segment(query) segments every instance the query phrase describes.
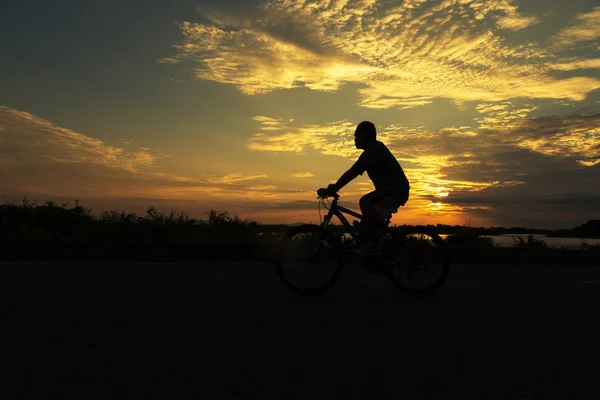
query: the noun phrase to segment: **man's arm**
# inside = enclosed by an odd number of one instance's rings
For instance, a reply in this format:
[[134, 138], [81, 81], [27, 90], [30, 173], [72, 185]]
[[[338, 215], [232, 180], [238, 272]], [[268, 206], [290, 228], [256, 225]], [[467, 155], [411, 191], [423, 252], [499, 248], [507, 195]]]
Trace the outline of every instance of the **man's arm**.
[[364, 168], [357, 162], [347, 171], [341, 176], [335, 184], [329, 185], [327, 189], [332, 192], [337, 192], [354, 179], [359, 175], [364, 172]]

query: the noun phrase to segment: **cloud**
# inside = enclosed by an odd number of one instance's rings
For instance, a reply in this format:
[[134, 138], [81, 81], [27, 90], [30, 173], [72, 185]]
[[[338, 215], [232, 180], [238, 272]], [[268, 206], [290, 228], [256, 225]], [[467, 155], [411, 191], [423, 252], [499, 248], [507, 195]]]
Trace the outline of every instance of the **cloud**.
[[[539, 226], [544, 223], [571, 226], [597, 216], [597, 199], [600, 194], [600, 114], [564, 115], [530, 118], [531, 106], [516, 106], [508, 102], [478, 104], [476, 127], [460, 126], [431, 131], [419, 126], [388, 125], [379, 128], [379, 137], [399, 159], [411, 183], [411, 198], [402, 213], [403, 221], [421, 222], [434, 220], [464, 222], [473, 215], [479, 223]], [[132, 212], [143, 212], [149, 204], [161, 204], [184, 208], [200, 215], [209, 208], [225, 209], [247, 215], [249, 211], [267, 221], [296, 221], [314, 217], [315, 202], [295, 203], [301, 199], [314, 198], [314, 190], [305, 190], [293, 185], [287, 186], [268, 180], [265, 174], [231, 173], [216, 177], [202, 170], [194, 177], [176, 175], [160, 169], [154, 162], [164, 156], [144, 148], [131, 151], [105, 144], [101, 141], [53, 124], [31, 114], [0, 106], [0, 194], [15, 197], [27, 196], [32, 199], [71, 201], [78, 197], [84, 202], [104, 209], [125, 206]], [[276, 126], [282, 130], [259, 133], [257, 144], [270, 142], [275, 149], [264, 148], [254, 151], [289, 151], [289, 147], [300, 153], [310, 150], [346, 158], [349, 167], [361, 151], [354, 149], [350, 133], [354, 125], [344, 120], [322, 125], [291, 125], [291, 121], [264, 116], [256, 119], [259, 129]], [[344, 202], [353, 202], [368, 189], [369, 182], [360, 182], [343, 190]], [[290, 146], [279, 138], [291, 134]], [[296, 172], [297, 176], [308, 176], [308, 172]], [[296, 206], [301, 207], [296, 215], [292, 211]], [[249, 139], [249, 144], [257, 140], [255, 135]]]
[[596, 69], [600, 68], [600, 58], [585, 59], [571, 58], [564, 58], [566, 59], [561, 59], [554, 63], [548, 64], [552, 69], [558, 71], [571, 71], [585, 69]]
[[546, 155], [573, 158], [585, 165], [594, 165], [600, 158], [600, 114], [585, 115], [557, 116], [538, 118], [524, 121], [523, 125], [513, 131], [514, 139], [517, 146], [527, 148]]
[[345, 120], [337, 121], [324, 125], [317, 125], [291, 126], [284, 120], [261, 116], [252, 118], [260, 123], [260, 132], [252, 136], [247, 143], [247, 149], [254, 151], [288, 152], [301, 154], [310, 149], [319, 150], [324, 154], [335, 155], [355, 155], [360, 153], [354, 147], [352, 132], [355, 128], [355, 124]]
[[521, 30], [528, 27], [539, 23], [540, 22], [539, 18], [534, 16], [528, 17], [516, 14], [517, 15], [508, 15], [503, 17], [499, 19], [497, 23], [500, 28], [515, 31]]
[[514, 165], [510, 171], [515, 172], [519, 170], [529, 172], [522, 176], [523, 185], [508, 187], [490, 187], [477, 192], [456, 192], [443, 200], [445, 204], [463, 207], [478, 207], [482, 209], [475, 214], [480, 218], [490, 221], [502, 221], [503, 225], [554, 228], [558, 227], [567, 228], [573, 227], [591, 219], [600, 218], [597, 205], [600, 199], [600, 192], [593, 183], [600, 178], [600, 167], [583, 167], [568, 159], [556, 159], [531, 152], [529, 157]]
[[596, 7], [587, 13], [582, 13], [577, 16], [571, 25], [563, 29], [555, 36], [550, 39], [550, 43], [557, 48], [569, 49], [578, 46], [583, 42], [597, 41], [600, 37], [600, 7]]
[[209, 182], [216, 183], [222, 183], [229, 184], [234, 183], [251, 180], [255, 180], [261, 178], [265, 178], [268, 176], [263, 174], [261, 175], [256, 175], [248, 176], [241, 173], [231, 173], [233, 174], [228, 174], [224, 176], [218, 177], [209, 178]]
[[[41, 161], [46, 160], [65, 163], [88, 163], [116, 167], [130, 171], [137, 171], [145, 169], [154, 163], [158, 156], [150, 153], [150, 149], [144, 148], [137, 152], [127, 152], [121, 148], [105, 145], [102, 141], [88, 137], [74, 131], [56, 126], [48, 121], [36, 117], [29, 113], [9, 108], [5, 106], [0, 106], [0, 145], [5, 159], [10, 159], [17, 163], [24, 160]], [[25, 149], [22, 144], [27, 144]]]
[[[577, 207], [577, 193], [585, 197], [600, 195], [600, 188], [595, 182], [600, 181], [600, 114], [550, 116], [533, 118], [529, 115], [538, 108], [531, 105], [515, 106], [510, 102], [480, 103], [475, 107], [481, 116], [475, 117], [476, 127], [464, 126], [450, 127], [433, 131], [420, 126], [414, 127], [391, 125], [378, 128], [378, 139], [385, 143], [400, 162], [411, 183], [410, 211], [425, 218], [454, 214], [458, 216], [478, 215], [481, 221], [506, 221], [508, 217], [514, 224], [520, 214], [511, 215], [497, 202], [479, 202], [484, 194], [495, 195], [505, 199], [506, 194], [537, 196], [559, 196], [563, 193], [573, 193], [573, 207]], [[270, 143], [270, 146], [255, 146], [255, 151], [292, 151], [302, 153], [309, 149], [347, 158], [349, 167], [362, 151], [355, 150], [350, 135], [343, 136], [340, 121], [318, 127], [313, 125], [289, 127], [283, 121], [270, 118], [281, 123], [282, 132], [255, 135], [249, 139], [249, 143]], [[566, 214], [564, 222], [571, 218], [583, 219], [594, 210], [581, 208], [580, 213]], [[523, 200], [523, 212], [532, 213]], [[538, 216], [534, 219], [541, 224], [546, 216]], [[362, 192], [344, 193], [355, 197]], [[546, 212], [552, 212], [549, 204]], [[471, 201], [460, 202], [468, 197]]]
[[308, 172], [295, 172], [297, 173], [292, 173], [292, 176], [298, 178], [309, 178], [314, 176], [312, 173]]
[[530, 113], [538, 109], [538, 107], [533, 105], [527, 105], [522, 108], [514, 108], [511, 102], [505, 102], [498, 104], [479, 104], [476, 108], [480, 113], [487, 114], [481, 117], [477, 117], [473, 120], [478, 121], [480, 130], [503, 131], [507, 132], [512, 130], [519, 126]]
[[472, 2], [474, 9], [479, 10], [479, 13], [474, 16], [478, 19], [485, 19], [484, 15], [489, 15], [496, 20], [496, 23], [499, 28], [509, 30], [518, 31], [537, 24], [540, 23], [540, 19], [536, 16], [526, 16], [518, 11], [518, 6], [512, 1], [508, 0], [503, 1], [492, 1], [484, 3], [476, 1]]
[[294, 43], [289, 42], [260, 29], [236, 28], [228, 30], [215, 25], [205, 25], [196, 23], [184, 22], [179, 26], [185, 39], [182, 45], [177, 46], [178, 55], [167, 59], [192, 59], [200, 65], [195, 69], [195, 76], [200, 79], [204, 79], [233, 84], [246, 94], [260, 94], [279, 89], [288, 89], [302, 85], [317, 90], [329, 91], [335, 90], [345, 81], [352, 81], [364, 71], [372, 68], [345, 60], [324, 56]]
[[590, 200], [600, 197], [600, 188], [594, 183], [600, 180], [600, 146], [598, 142], [600, 138], [600, 114], [587, 115], [571, 115], [534, 118], [527, 118], [514, 122], [509, 132], [502, 130], [487, 130], [479, 137], [487, 143], [473, 142], [469, 145], [462, 143], [473, 152], [468, 156], [460, 155], [450, 158], [448, 164], [438, 169], [444, 178], [453, 181], [498, 182], [479, 188], [453, 189], [450, 194], [438, 201], [460, 207], [488, 207], [477, 212], [478, 218], [489, 221], [500, 221], [506, 225], [519, 225], [555, 227], [571, 227], [588, 219], [598, 217], [597, 205]]
[[264, 125], [272, 125], [276, 126], [281, 124], [283, 120], [280, 120], [264, 116], [255, 116], [254, 118], [253, 116], [253, 120], [257, 121]]
[[277, 190], [277, 187], [273, 185], [255, 185], [251, 186], [248, 186], [247, 189], [249, 190], [266, 191]]
[[[380, 109], [395, 108], [404, 109], [430, 104], [435, 98], [446, 98], [457, 102], [474, 101], [504, 101], [515, 97], [583, 100], [591, 92], [600, 88], [600, 80], [593, 77], [559, 77], [553, 72], [585, 68], [598, 68], [597, 62], [581, 58], [563, 60], [534, 42], [513, 43], [502, 36], [502, 30], [520, 30], [539, 22], [539, 17], [521, 14], [514, 0], [466, 0], [406, 1], [400, 2], [348, 0], [269, 0], [257, 8], [234, 14], [212, 10], [203, 12], [207, 23], [185, 21], [179, 25], [183, 40], [175, 46], [175, 54], [162, 60], [167, 63], [190, 61], [195, 65], [194, 73], [197, 78], [233, 85], [248, 95], [264, 94], [272, 91], [302, 87], [320, 91], [335, 91], [347, 83], [359, 84], [360, 106]], [[563, 43], [595, 37], [594, 12], [578, 17], [576, 26], [564, 30], [555, 41]]]
[[479, 104], [476, 106], [476, 110], [480, 113], [487, 113], [492, 112], [503, 111], [509, 108], [512, 104], [513, 103], [508, 102], [505, 102], [501, 103]]
[[217, 177], [208, 175], [208, 171], [198, 171], [197, 177], [181, 176], [160, 169], [154, 162], [166, 156], [146, 148], [131, 152], [119, 147], [109, 146], [101, 141], [53, 124], [32, 114], [2, 106], [0, 112], [0, 196], [19, 198], [26, 196], [31, 199], [69, 201], [79, 198], [86, 205], [107, 209], [127, 207], [130, 212], [143, 212], [151, 204], [160, 204], [172, 207], [184, 206], [187, 211], [197, 210], [197, 216], [203, 216], [203, 212], [214, 207], [231, 211], [242, 212], [249, 207], [263, 205], [267, 202], [277, 204], [294, 201], [299, 197], [313, 192], [264, 183], [245, 185], [247, 181], [256, 182], [267, 175], [246, 175], [238, 172]]

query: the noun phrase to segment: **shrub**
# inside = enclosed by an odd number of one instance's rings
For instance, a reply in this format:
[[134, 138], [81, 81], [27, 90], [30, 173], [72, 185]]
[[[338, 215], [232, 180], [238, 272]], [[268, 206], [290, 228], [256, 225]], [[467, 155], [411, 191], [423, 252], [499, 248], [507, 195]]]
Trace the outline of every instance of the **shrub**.
[[513, 247], [517, 248], [540, 249], [544, 249], [548, 248], [548, 244], [544, 240], [535, 238], [533, 235], [528, 235], [527, 240], [525, 240], [520, 236], [513, 238], [514, 243]]
[[212, 208], [210, 211], [206, 213], [208, 216], [208, 221], [211, 225], [216, 226], [223, 226], [246, 227], [255, 227], [258, 225], [255, 221], [251, 221], [247, 219], [242, 220], [239, 216], [236, 215], [230, 216], [227, 211], [220, 213]]
[[152, 205], [148, 208], [144, 217], [118, 210], [102, 211], [98, 217], [92, 216], [91, 209], [82, 207], [77, 200], [72, 207], [64, 203], [60, 205], [51, 201], [39, 205], [24, 198], [20, 204], [13, 199], [0, 206], [0, 234], [4, 239], [33, 240], [59, 240], [132, 241], [163, 240], [184, 242], [197, 241], [233, 240], [250, 242], [257, 240], [271, 240], [275, 237], [270, 231], [260, 237], [258, 224], [254, 221], [242, 219], [236, 215], [231, 216], [227, 211], [221, 212], [212, 209], [207, 213], [209, 217], [209, 224], [203, 224], [183, 211], [179, 212], [173, 209], [169, 212], [161, 212]]
[[36, 202], [29, 202], [25, 197], [20, 205], [13, 201], [0, 206], [0, 221], [2, 221], [2, 236], [11, 239], [21, 238], [38, 239], [59, 239], [75, 235], [81, 235], [93, 221], [91, 210], [80, 206], [78, 200], [75, 201], [75, 206], [71, 207], [64, 202], [61, 206], [51, 200], [39, 206]]
[[449, 235], [444, 239], [447, 245], [452, 247], [467, 248], [494, 248], [495, 246], [493, 239], [489, 237], [484, 237], [474, 233], [459, 233], [455, 234]]

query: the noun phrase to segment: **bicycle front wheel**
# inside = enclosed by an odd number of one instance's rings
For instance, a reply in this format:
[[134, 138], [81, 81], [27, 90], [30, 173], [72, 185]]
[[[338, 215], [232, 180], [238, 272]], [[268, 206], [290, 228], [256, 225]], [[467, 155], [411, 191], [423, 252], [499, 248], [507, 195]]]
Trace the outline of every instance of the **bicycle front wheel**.
[[295, 292], [304, 295], [319, 295], [332, 288], [339, 279], [344, 266], [341, 245], [332, 232], [323, 230], [322, 226], [307, 224], [290, 229], [280, 242], [275, 261], [275, 265], [278, 277], [286, 287]]
[[445, 242], [435, 231], [425, 228], [410, 228], [398, 234], [392, 234], [387, 246], [386, 255], [387, 262], [386, 267], [386, 273], [393, 284], [400, 290], [412, 295], [424, 295], [429, 294], [441, 287], [448, 277], [451, 262], [449, 253]]

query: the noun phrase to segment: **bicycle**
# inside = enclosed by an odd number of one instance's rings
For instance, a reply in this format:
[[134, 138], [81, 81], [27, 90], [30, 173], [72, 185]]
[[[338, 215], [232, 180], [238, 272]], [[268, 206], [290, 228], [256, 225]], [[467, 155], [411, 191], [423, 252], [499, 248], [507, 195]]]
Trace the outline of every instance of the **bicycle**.
[[[338, 204], [339, 194], [327, 194], [326, 188], [317, 190], [319, 202], [319, 212], [321, 216], [321, 204], [325, 207], [325, 200], [332, 196], [334, 200], [330, 203], [329, 211], [319, 224], [306, 224], [291, 228], [285, 233], [278, 246], [275, 261], [277, 276], [288, 289], [302, 295], [320, 295], [332, 288], [341, 277], [347, 252], [361, 245], [365, 239], [357, 220], [352, 227], [343, 214], [348, 214], [360, 220], [362, 215]], [[410, 295], [428, 295], [439, 289], [447, 279], [451, 264], [447, 246], [442, 238], [432, 229], [424, 227], [409, 227], [401, 230], [388, 227], [395, 209], [385, 220], [385, 225], [379, 244], [382, 254], [373, 256], [360, 256], [367, 272], [387, 276], [396, 288]], [[317, 274], [322, 275], [316, 287], [302, 287], [292, 276], [293, 271], [305, 272], [311, 267], [310, 280], [314, 281]], [[415, 286], [417, 275], [430, 271], [430, 259], [440, 270], [439, 275], [430, 283], [424, 286]], [[331, 221], [334, 215], [342, 222], [344, 232], [338, 236], [331, 228]], [[306, 268], [293, 263], [287, 257], [296, 255], [310, 265]], [[331, 267], [331, 271], [327, 270], [326, 266]]]

